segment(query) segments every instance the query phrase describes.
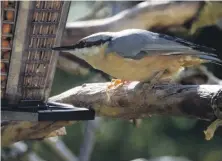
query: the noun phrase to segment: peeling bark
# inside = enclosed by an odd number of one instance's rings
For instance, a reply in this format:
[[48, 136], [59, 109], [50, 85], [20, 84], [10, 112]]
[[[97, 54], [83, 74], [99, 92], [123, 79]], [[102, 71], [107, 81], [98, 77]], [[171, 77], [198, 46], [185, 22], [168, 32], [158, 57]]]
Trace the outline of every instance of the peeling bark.
[[[191, 117], [206, 120], [212, 120], [216, 118], [211, 104], [214, 97], [217, 101], [213, 101], [215, 106], [215, 102], [217, 103], [219, 108], [222, 101], [222, 91], [222, 85], [157, 85], [152, 88], [147, 84], [143, 84], [142, 87], [135, 90], [135, 85], [139, 82], [133, 82], [127, 85], [120, 86], [117, 88], [107, 90], [108, 83], [98, 83], [86, 84], [69, 90], [56, 96], [51, 97], [48, 101], [54, 101], [72, 104], [76, 106], [96, 109], [97, 116], [102, 116], [115, 118], [130, 119], [148, 117], [151, 115], [163, 115], [176, 116]], [[1, 124], [2, 146], [6, 146], [17, 141], [31, 139], [43, 139], [49, 137], [63, 135], [65, 134], [65, 129], [57, 130], [62, 127], [69, 125], [74, 122], [69, 121], [47, 122], [27, 122], [23, 121], [18, 122], [12, 121], [9, 122], [5, 121]]]
[[[160, 85], [156, 86], [151, 89], [147, 84], [143, 84], [142, 88], [135, 90], [134, 88], [137, 82], [133, 82], [128, 85], [124, 85], [114, 89], [107, 90], [108, 83], [101, 83], [85, 84], [81, 86], [76, 87], [58, 95], [50, 98], [50, 101], [55, 101], [59, 102], [72, 104], [76, 106], [82, 107], [86, 107], [95, 109], [98, 116], [104, 116], [109, 117], [130, 119], [137, 118], [145, 117], [156, 114], [159, 115], [182, 116], [187, 117], [192, 117], [207, 120], [211, 120], [215, 118], [213, 110], [211, 106], [211, 100], [213, 96], [222, 88], [222, 86], [218, 85]], [[218, 102], [222, 101], [222, 97], [217, 97], [221, 100], [216, 101]]]

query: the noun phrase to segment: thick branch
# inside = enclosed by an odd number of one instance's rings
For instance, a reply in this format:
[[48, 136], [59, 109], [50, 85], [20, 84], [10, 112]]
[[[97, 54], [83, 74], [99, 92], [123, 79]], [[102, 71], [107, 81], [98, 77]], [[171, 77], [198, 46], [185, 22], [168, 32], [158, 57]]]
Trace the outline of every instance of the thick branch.
[[112, 17], [98, 20], [83, 21], [71, 22], [67, 23], [65, 32], [63, 36], [63, 40], [62, 44], [71, 44], [83, 37], [93, 33], [104, 31], [117, 31], [129, 28], [149, 29], [155, 26], [161, 27], [165, 27], [175, 25], [182, 25], [187, 21], [191, 19], [197, 14], [199, 9], [201, 5], [201, 2], [173, 2], [163, 1], [159, 2], [155, 1], [149, 1], [151, 2], [146, 1], [141, 3], [130, 9], [125, 10], [116, 15]]
[[[194, 117], [199, 119], [210, 120], [216, 117], [215, 116], [211, 106], [211, 101], [213, 96], [217, 96], [214, 102], [218, 103], [222, 102], [222, 98], [221, 93], [217, 95], [222, 88], [222, 85], [162, 85], [156, 86], [151, 89], [147, 84], [144, 84], [141, 89], [134, 90], [134, 87], [137, 82], [133, 82], [130, 84], [114, 89], [107, 90], [108, 83], [100, 83], [86, 84], [76, 87], [56, 96], [50, 98], [49, 101], [54, 101], [72, 104], [76, 106], [82, 107], [95, 108], [97, 116], [103, 116], [128, 119], [145, 117], [156, 114], [157, 115], [174, 115], [188, 117]], [[31, 139], [40, 139], [53, 136], [64, 135], [64, 128], [61, 132], [58, 130], [54, 132], [53, 131], [67, 125], [71, 124], [72, 122], [61, 121], [55, 122], [24, 122], [7, 121], [6, 123], [2, 122], [1, 130], [2, 140], [2, 146], [5, 146], [17, 141]]]
[[[72, 104], [76, 106], [85, 107], [91, 107], [95, 109], [97, 115], [102, 116], [121, 118], [127, 118], [125, 119], [144, 117], [149, 116], [154, 114], [173, 115], [189, 117], [194, 117], [199, 119], [210, 120], [215, 117], [211, 106], [211, 102], [212, 96], [216, 94], [220, 90], [222, 90], [222, 86], [216, 85], [162, 85], [156, 86], [151, 89], [145, 83], [142, 88], [135, 90], [134, 87], [137, 82], [132, 82], [131, 84], [122, 86], [116, 89], [107, 90], [108, 83], [103, 83], [85, 84], [79, 87], [76, 87], [56, 96], [50, 98], [50, 101], [55, 101]], [[218, 102], [222, 101], [221, 99]]]

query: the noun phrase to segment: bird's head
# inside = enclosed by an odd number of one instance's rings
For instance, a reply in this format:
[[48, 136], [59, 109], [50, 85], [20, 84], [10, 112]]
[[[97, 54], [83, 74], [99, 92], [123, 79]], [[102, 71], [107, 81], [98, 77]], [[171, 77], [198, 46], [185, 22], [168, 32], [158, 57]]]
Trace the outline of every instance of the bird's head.
[[99, 54], [100, 49], [106, 44], [111, 41], [112, 37], [112, 33], [110, 32], [101, 32], [99, 33], [93, 34], [89, 36], [85, 37], [80, 40], [75, 44], [74, 45], [57, 47], [52, 48], [52, 50], [56, 50], [66, 52], [68, 52], [82, 59], [85, 59], [90, 57], [91, 56], [95, 56], [98, 54]]

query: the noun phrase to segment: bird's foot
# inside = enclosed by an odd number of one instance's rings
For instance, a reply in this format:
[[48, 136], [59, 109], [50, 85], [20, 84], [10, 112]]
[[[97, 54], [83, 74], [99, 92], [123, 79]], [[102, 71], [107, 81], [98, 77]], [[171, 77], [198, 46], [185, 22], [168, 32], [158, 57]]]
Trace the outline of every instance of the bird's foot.
[[167, 79], [163, 80], [165, 81], [161, 80], [161, 78], [167, 70], [168, 69], [164, 69], [164, 70], [157, 71], [153, 73], [153, 75], [144, 81], [143, 82], [139, 82], [136, 86], [135, 88], [138, 89], [142, 88], [145, 82], [148, 86], [150, 90], [151, 89], [156, 85], [159, 84], [166, 84], [169, 80]]
[[150, 81], [140, 82], [136, 85], [135, 89], [139, 89], [143, 88], [143, 86], [147, 87], [145, 88], [149, 90], [150, 89], [152, 89], [156, 86], [163, 85], [173, 85], [175, 86], [179, 84], [171, 79], [163, 79], [165, 80], [161, 80], [153, 81], [154, 80]]
[[179, 85], [179, 83], [178, 83], [172, 79], [171, 78], [167, 78], [162, 80], [161, 80], [156, 84], [161, 85]]
[[109, 84], [107, 88], [110, 89], [119, 87], [125, 85], [123, 84], [128, 84], [131, 82], [129, 81], [118, 79], [112, 79], [110, 84]]
[[127, 84], [131, 82], [129, 81], [118, 79], [112, 79], [110, 84], [108, 85], [106, 89], [106, 93], [108, 101], [110, 100], [110, 96], [109, 91], [111, 89], [115, 89], [124, 85], [125, 84]]

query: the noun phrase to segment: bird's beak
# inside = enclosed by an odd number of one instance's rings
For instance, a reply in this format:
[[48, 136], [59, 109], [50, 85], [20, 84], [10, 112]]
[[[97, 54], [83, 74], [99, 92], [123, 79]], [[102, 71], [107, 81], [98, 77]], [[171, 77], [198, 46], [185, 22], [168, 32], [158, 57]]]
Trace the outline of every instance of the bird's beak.
[[65, 48], [61, 49], [61, 47], [54, 47], [50, 49], [55, 50], [63, 50]]
[[53, 47], [50, 49], [54, 50], [59, 51], [69, 50], [73, 50], [75, 48], [72, 46], [62, 46], [60, 47]]

